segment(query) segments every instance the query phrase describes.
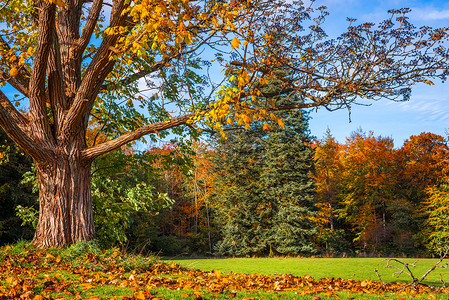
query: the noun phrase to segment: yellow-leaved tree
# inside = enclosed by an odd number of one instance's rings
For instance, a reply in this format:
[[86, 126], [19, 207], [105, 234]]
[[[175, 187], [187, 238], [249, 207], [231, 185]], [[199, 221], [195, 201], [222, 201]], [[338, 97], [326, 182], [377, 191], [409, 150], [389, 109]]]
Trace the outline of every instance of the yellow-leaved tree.
[[[447, 29], [415, 28], [409, 23], [404, 9], [391, 11], [391, 18], [376, 26], [369, 23], [356, 25], [352, 19], [346, 32], [336, 39], [329, 40], [320, 27], [327, 13], [324, 7], [314, 9], [298, 1], [268, 0], [236, 1], [188, 0], [9, 0], [0, 2], [0, 76], [3, 86], [0, 92], [0, 125], [11, 139], [33, 158], [37, 172], [40, 208], [34, 243], [41, 247], [62, 246], [77, 241], [95, 239], [90, 186], [92, 161], [97, 157], [149, 134], [162, 135], [170, 129], [178, 133], [184, 128], [211, 126], [218, 131], [225, 122], [243, 125], [259, 119], [270, 118], [270, 111], [323, 106], [331, 110], [346, 107], [358, 99], [409, 99], [411, 85], [421, 82], [427, 83], [447, 77], [448, 52], [445, 46], [448, 39]], [[93, 145], [86, 144], [86, 133], [90, 121], [99, 124], [109, 138]], [[294, 103], [285, 106], [272, 100], [279, 94], [290, 96]], [[263, 86], [274, 81], [280, 84], [275, 93], [263, 92]]]

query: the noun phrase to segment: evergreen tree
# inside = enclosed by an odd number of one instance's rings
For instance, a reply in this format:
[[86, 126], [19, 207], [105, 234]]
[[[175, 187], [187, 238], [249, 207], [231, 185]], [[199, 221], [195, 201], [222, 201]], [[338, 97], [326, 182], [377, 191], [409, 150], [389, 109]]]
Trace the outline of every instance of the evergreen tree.
[[313, 150], [309, 147], [310, 138], [308, 127], [308, 118], [302, 110], [278, 113], [277, 117], [284, 121], [285, 126], [273, 126], [272, 130], [266, 131], [266, 124], [254, 123], [249, 130], [240, 130], [229, 133], [227, 139], [216, 141], [215, 171], [218, 175], [215, 184], [215, 193], [214, 200], [217, 224], [221, 228], [222, 240], [216, 245], [216, 249], [220, 254], [231, 255], [267, 254], [272, 251], [285, 254], [313, 253], [314, 249], [312, 239], [316, 231], [311, 217], [315, 214], [314, 187], [310, 174], [313, 170]]
[[213, 205], [215, 209], [217, 226], [221, 229], [222, 239], [216, 246], [218, 253], [226, 255], [236, 255], [261, 254], [267, 249], [266, 238], [267, 227], [272, 217], [267, 209], [268, 205], [265, 201], [265, 195], [264, 190], [260, 183], [264, 152], [262, 140], [266, 134], [259, 126], [255, 125], [249, 130], [239, 130], [229, 133], [226, 140], [220, 139], [216, 141], [216, 154], [214, 158], [214, 171], [218, 174], [214, 184], [215, 194], [213, 198]]
[[315, 203], [315, 187], [311, 175], [314, 169], [313, 159], [314, 153], [310, 145], [311, 139], [308, 127], [308, 116], [301, 110], [280, 113], [278, 117], [284, 121], [284, 127], [276, 125], [269, 131], [265, 143], [265, 158], [262, 178], [260, 184], [266, 189], [266, 201], [270, 203], [276, 203], [277, 210], [271, 222], [273, 226], [269, 232], [270, 243], [277, 252], [285, 254], [314, 253], [313, 237], [316, 233], [316, 228], [312, 219], [317, 210]]

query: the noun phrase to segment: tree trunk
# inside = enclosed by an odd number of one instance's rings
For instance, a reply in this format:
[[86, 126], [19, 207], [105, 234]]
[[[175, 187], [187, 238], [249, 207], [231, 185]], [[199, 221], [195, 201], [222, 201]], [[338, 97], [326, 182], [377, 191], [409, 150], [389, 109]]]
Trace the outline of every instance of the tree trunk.
[[36, 166], [39, 190], [39, 201], [40, 205], [39, 214], [39, 218], [33, 243], [43, 248], [64, 246], [81, 240], [88, 241], [95, 238], [91, 191], [91, 175], [90, 173], [91, 165], [90, 161], [83, 161], [79, 156], [62, 154], [48, 159], [44, 161], [35, 161]]

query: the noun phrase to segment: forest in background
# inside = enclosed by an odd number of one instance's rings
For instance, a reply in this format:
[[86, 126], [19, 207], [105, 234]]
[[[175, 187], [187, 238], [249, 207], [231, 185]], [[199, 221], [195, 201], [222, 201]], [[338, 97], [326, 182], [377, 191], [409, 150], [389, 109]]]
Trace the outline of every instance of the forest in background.
[[[214, 135], [206, 142], [199, 140], [187, 140], [164, 144], [142, 152], [135, 151], [132, 145], [125, 146], [96, 160], [92, 170], [92, 184], [97, 242], [103, 247], [121, 247], [130, 251], [158, 253], [163, 256], [189, 255], [261, 256], [284, 255], [405, 255], [409, 256], [437, 254], [449, 244], [448, 143], [444, 137], [429, 132], [409, 137], [400, 148], [394, 148], [392, 138], [377, 136], [372, 132], [356, 131], [342, 143], [337, 142], [329, 131], [320, 140], [312, 137], [308, 128], [308, 113], [298, 110], [276, 113], [277, 124], [254, 122], [244, 130], [232, 128], [232, 124], [228, 124], [227, 139]], [[32, 162], [2, 132], [0, 138], [0, 244], [12, 243], [20, 239], [31, 239], [37, 221], [38, 207], [36, 185]], [[92, 123], [87, 136], [90, 143], [109, 138]]]

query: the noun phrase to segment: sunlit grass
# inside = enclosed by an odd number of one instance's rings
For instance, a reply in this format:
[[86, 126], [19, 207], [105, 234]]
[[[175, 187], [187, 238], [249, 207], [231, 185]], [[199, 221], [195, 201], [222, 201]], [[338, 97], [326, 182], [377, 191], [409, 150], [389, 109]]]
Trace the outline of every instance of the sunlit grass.
[[[297, 276], [309, 275], [315, 278], [337, 278], [361, 280], [379, 280], [374, 268], [379, 267], [379, 274], [384, 282], [409, 282], [411, 278], [403, 273], [398, 278], [391, 275], [400, 270], [392, 268], [385, 268], [387, 262], [382, 258], [228, 258], [226, 259], [180, 259], [168, 260], [189, 268], [204, 270], [204, 271], [217, 270], [224, 272], [273, 275], [278, 274], [291, 274]], [[436, 263], [439, 259], [398, 259], [401, 261], [413, 264], [416, 260], [416, 267], [411, 269], [414, 275], [419, 278]], [[440, 284], [440, 274], [449, 281], [449, 269], [437, 268], [427, 276], [425, 283], [430, 284]], [[403, 267], [396, 263], [394, 265], [398, 267]]]

